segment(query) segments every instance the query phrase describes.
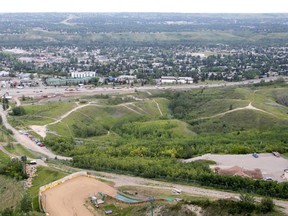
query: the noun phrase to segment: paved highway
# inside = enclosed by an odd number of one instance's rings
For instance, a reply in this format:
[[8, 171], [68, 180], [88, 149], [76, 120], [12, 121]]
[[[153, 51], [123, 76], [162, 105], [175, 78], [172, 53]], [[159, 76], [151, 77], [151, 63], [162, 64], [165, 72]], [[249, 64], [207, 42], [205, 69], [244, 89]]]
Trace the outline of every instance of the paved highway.
[[249, 80], [238, 82], [226, 82], [210, 84], [186, 84], [174, 85], [152, 86], [135, 87], [131, 88], [119, 86], [114, 88], [108, 86], [108, 87], [84, 88], [80, 88], [68, 87], [41, 86], [39, 87], [29, 87], [21, 89], [15, 88], [2, 88], [1, 93], [3, 96], [6, 92], [11, 96], [21, 97], [22, 95], [27, 96], [42, 97], [46, 95], [48, 96], [55, 95], [63, 95], [67, 96], [71, 95], [104, 94], [118, 94], [133, 93], [135, 90], [140, 91], [145, 91], [161, 89], [182, 90], [209, 88], [221, 87], [230, 86], [238, 86], [258, 83], [262, 80], [265, 80], [267, 82], [276, 80], [279, 77], [266, 77], [268, 78]]

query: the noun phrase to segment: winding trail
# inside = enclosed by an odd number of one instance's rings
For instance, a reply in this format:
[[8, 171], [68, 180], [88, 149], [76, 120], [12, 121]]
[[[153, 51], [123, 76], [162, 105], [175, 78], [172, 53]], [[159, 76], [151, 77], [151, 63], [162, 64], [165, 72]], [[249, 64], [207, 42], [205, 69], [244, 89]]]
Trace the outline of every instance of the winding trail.
[[264, 110], [257, 108], [252, 105], [252, 102], [250, 102], [249, 105], [248, 105], [245, 107], [236, 108], [225, 112], [214, 115], [209, 117], [205, 117], [199, 118], [196, 120], [207, 119], [213, 118], [217, 117], [226, 115], [226, 114], [238, 111], [245, 110], [253, 110], [265, 113], [266, 114], [276, 117], [275, 115]]
[[159, 102], [156, 102], [153, 98], [154, 103], [156, 103], [158, 109], [161, 116], [163, 116], [163, 114], [158, 103]]
[[88, 104], [81, 105], [77, 104], [78, 106], [72, 109], [66, 113], [61, 116], [55, 121], [42, 126], [38, 125], [33, 125], [29, 126], [30, 128], [42, 137], [46, 137], [47, 133], [46, 134], [47, 128], [47, 126], [59, 123], [60, 122], [65, 118], [71, 114], [72, 113], [78, 110], [78, 109], [82, 109], [82, 108], [90, 105], [90, 103], [86, 103]]

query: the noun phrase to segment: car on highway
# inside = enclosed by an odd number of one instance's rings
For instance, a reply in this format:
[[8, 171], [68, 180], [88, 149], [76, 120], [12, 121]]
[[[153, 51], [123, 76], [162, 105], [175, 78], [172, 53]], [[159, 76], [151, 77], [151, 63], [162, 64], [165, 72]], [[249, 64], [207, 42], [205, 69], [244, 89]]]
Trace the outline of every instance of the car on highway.
[[272, 177], [265, 177], [264, 180], [267, 181], [272, 181], [273, 180]]
[[251, 155], [255, 158], [258, 158], [260, 156], [256, 153], [254, 153]]

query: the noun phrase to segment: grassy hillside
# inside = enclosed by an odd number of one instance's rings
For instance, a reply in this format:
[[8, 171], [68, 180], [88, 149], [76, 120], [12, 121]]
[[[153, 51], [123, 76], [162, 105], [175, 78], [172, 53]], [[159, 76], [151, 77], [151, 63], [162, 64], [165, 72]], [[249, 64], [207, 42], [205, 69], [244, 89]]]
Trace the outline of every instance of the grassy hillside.
[[[259, 194], [287, 198], [288, 188], [285, 184], [269, 183], [269, 188], [264, 181], [256, 184], [255, 181], [241, 178], [215, 175], [208, 167], [209, 163], [202, 161], [183, 164], [178, 159], [191, 157], [207, 153], [229, 153], [238, 154], [242, 153], [278, 151], [284, 154], [288, 152], [288, 116], [288, 107], [276, 102], [279, 95], [283, 96], [287, 95], [287, 86], [275, 86], [261, 87], [251, 86], [243, 88], [230, 88], [207, 89], [179, 92], [173, 91], [149, 93], [145, 99], [145, 94], [138, 95], [142, 101], [129, 96], [125, 99], [118, 97], [101, 98], [101, 103], [97, 103], [97, 99], [86, 99], [85, 106], [68, 115], [56, 124], [49, 125], [48, 129], [52, 132], [45, 139], [45, 144], [57, 153], [73, 157], [73, 165], [78, 167], [137, 175], [152, 178], [162, 178], [168, 180], [173, 180], [197, 183], [235, 190], [245, 189]], [[54, 112], [58, 112], [56, 107]]]
[[[15, 180], [4, 176], [0, 175], [0, 212], [6, 208], [13, 208], [18, 205], [21, 199], [22, 199], [22, 195], [24, 194], [24, 190], [21, 182]], [[1, 160], [1, 156], [0, 154], [0, 158]]]
[[47, 102], [49, 103], [34, 105], [30, 105], [24, 106], [24, 108], [27, 114], [22, 116], [16, 116], [18, 117], [12, 116], [10, 117], [9, 121], [14, 127], [19, 128], [27, 127], [27, 125], [44, 125], [52, 122], [56, 120], [62, 115], [70, 110], [74, 107], [76, 106], [76, 104], [72, 102]]

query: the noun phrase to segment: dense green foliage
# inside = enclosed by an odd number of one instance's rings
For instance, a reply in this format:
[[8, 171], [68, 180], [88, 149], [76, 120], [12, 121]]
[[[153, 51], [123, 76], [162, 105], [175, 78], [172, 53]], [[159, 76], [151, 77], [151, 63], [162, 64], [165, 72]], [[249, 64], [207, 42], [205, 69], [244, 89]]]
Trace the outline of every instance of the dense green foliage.
[[24, 179], [28, 177], [26, 173], [24, 171], [23, 162], [22, 162], [19, 160], [12, 160], [8, 162], [8, 164], [0, 168], [0, 174], [12, 177], [12, 178], [16, 178], [16, 179], [20, 180]]
[[24, 108], [20, 106], [16, 107], [15, 106], [12, 110], [12, 112], [14, 116], [21, 116], [26, 114], [26, 112]]
[[213, 215], [221, 215], [225, 216], [232, 215], [261, 215], [265, 214], [274, 213], [274, 208], [275, 204], [274, 204], [272, 199], [268, 198], [262, 198], [261, 202], [260, 203], [256, 203], [254, 197], [253, 198], [250, 194], [241, 195], [241, 196], [239, 201], [237, 201], [226, 199], [221, 199], [216, 201], [212, 201], [205, 199], [193, 198], [189, 200], [185, 200], [179, 203], [177, 204], [179, 205], [188, 204], [192, 204], [203, 207], [203, 214], [204, 216]]

